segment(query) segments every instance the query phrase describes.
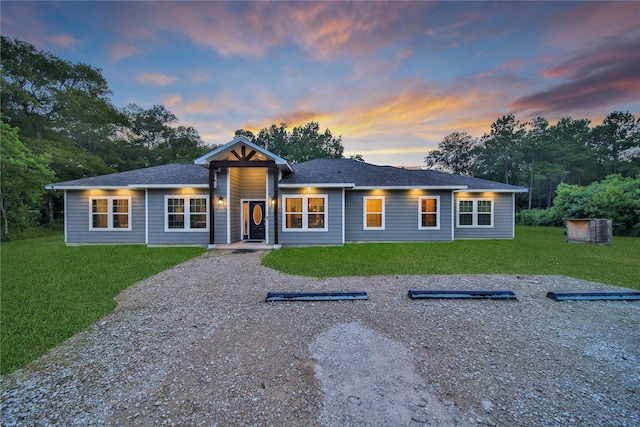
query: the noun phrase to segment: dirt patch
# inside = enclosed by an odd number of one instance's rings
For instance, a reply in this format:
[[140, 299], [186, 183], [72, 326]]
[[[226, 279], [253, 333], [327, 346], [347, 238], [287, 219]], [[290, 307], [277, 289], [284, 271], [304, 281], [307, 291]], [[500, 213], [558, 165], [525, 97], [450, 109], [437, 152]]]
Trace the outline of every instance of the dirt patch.
[[378, 425], [383, 426], [436, 425], [444, 427], [457, 425], [461, 421], [453, 414], [454, 409], [451, 403], [445, 406], [428, 392], [424, 386], [424, 381], [417, 373], [407, 350], [402, 343], [394, 341], [358, 323], [338, 324], [320, 335], [311, 347], [312, 354], [316, 363], [316, 374], [322, 383], [323, 399], [320, 423], [327, 426], [365, 426]]

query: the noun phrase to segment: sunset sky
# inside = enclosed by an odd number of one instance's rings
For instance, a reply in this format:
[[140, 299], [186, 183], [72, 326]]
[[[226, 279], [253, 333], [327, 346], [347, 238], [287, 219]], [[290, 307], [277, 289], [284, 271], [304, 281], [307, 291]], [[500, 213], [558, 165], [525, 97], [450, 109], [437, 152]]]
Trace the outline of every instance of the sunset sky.
[[490, 124], [499, 117], [513, 112], [521, 122], [542, 115], [553, 123], [561, 117], [589, 118], [597, 125], [610, 111], [621, 110], [640, 116], [640, 2], [146, 2], [1, 2], [1, 35], [26, 41], [71, 62], [82, 62], [101, 69], [113, 93], [111, 101], [119, 109], [132, 102], [146, 108], [159, 103], [178, 116], [181, 125], [193, 126], [207, 144], [223, 144], [232, 139], [236, 129], [258, 130], [284, 121], [291, 128], [314, 120], [342, 139], [346, 155], [362, 154], [369, 163], [409, 166], [423, 166], [425, 155], [452, 131], [465, 131], [477, 138], [490, 131]]

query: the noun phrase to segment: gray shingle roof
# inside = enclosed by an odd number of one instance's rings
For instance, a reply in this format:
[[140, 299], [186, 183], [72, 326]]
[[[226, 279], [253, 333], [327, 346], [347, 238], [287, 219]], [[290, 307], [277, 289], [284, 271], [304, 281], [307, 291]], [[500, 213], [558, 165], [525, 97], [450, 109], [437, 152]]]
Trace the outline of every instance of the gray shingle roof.
[[306, 162], [293, 165], [294, 172], [283, 176], [281, 184], [287, 185], [350, 184], [356, 187], [435, 187], [457, 189], [490, 190], [513, 191], [517, 192], [526, 191], [526, 188], [470, 177], [431, 170], [411, 170], [388, 166], [379, 166], [349, 159], [316, 159]]
[[[411, 170], [388, 166], [380, 166], [348, 159], [317, 159], [293, 165], [294, 173], [285, 173], [280, 184], [286, 186], [328, 184], [361, 187], [398, 187], [411, 188], [426, 187], [459, 189], [508, 191], [523, 192], [525, 188], [487, 180], [429, 170]], [[151, 187], [208, 186], [208, 169], [202, 166], [193, 164], [169, 164], [159, 166], [51, 184], [45, 187], [49, 189]]]
[[121, 187], [138, 186], [142, 187], [149, 186], [156, 187], [165, 185], [173, 187], [177, 185], [192, 186], [208, 185], [208, 169], [192, 163], [186, 164], [177, 163], [134, 170], [87, 178], [80, 179], [52, 184], [45, 187], [49, 189], [84, 188], [117, 187]]

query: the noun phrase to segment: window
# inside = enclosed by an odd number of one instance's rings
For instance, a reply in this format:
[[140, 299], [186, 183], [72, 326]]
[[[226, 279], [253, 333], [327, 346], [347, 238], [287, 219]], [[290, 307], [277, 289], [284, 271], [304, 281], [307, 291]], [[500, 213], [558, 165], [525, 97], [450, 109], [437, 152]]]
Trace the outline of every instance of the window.
[[381, 196], [377, 196], [375, 197], [363, 197], [364, 213], [364, 221], [363, 228], [366, 230], [385, 230], [385, 198]]
[[114, 197], [110, 196], [108, 197], [90, 198], [90, 230], [119, 231], [131, 231], [130, 218], [131, 197]]
[[436, 230], [440, 228], [440, 218], [439, 214], [440, 196], [433, 196], [427, 197], [422, 195], [419, 199], [419, 218], [418, 229], [429, 229]]
[[297, 230], [304, 231], [327, 231], [327, 225], [326, 217], [327, 207], [327, 195], [319, 195], [299, 196], [283, 196], [284, 221], [283, 228], [284, 231], [293, 231]]
[[457, 223], [458, 227], [493, 227], [493, 199], [459, 199], [458, 204]]
[[165, 196], [165, 231], [208, 231], [208, 210], [209, 200], [208, 196]]

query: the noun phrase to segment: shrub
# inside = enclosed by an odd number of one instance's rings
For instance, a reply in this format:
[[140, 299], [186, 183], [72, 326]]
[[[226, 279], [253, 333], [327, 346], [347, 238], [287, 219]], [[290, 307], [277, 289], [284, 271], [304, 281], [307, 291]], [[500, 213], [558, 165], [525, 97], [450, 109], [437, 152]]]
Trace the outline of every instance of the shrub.
[[532, 226], [563, 226], [563, 220], [558, 221], [552, 216], [553, 212], [549, 209], [532, 209], [530, 210], [524, 210], [517, 213], [516, 218], [517, 222], [521, 225]]
[[570, 218], [607, 218], [613, 220], [613, 231], [615, 235], [640, 236], [640, 176], [633, 178], [623, 178], [620, 174], [606, 176], [605, 180], [597, 182], [585, 187], [575, 185], [559, 184], [553, 207], [549, 209], [549, 215], [554, 222], [565, 221]]

